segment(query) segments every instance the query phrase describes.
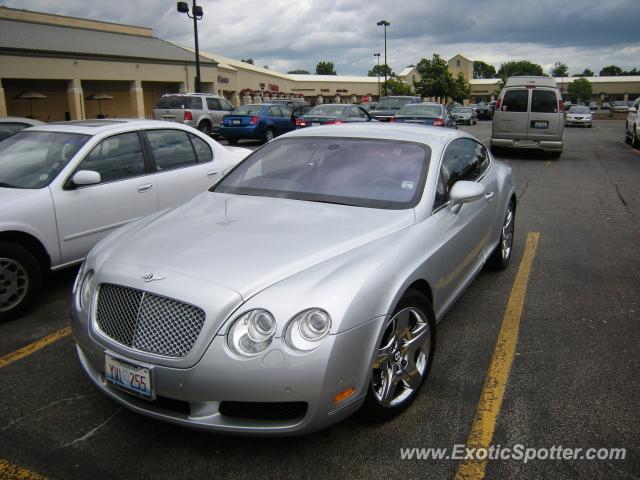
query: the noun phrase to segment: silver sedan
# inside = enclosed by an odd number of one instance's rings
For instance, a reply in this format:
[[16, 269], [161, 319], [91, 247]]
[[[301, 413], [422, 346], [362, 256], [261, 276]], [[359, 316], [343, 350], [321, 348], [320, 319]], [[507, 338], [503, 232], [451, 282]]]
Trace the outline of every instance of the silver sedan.
[[270, 142], [248, 157], [209, 190], [183, 206], [139, 220], [113, 233], [92, 250], [81, 268], [73, 290], [72, 325], [81, 366], [99, 390], [127, 408], [153, 418], [200, 429], [258, 435], [302, 434], [324, 428], [358, 411], [371, 419], [388, 420], [408, 408], [428, 376], [434, 353], [437, 324], [485, 264], [504, 269], [511, 257], [516, 204], [511, 167], [493, 159], [485, 147], [467, 132], [430, 127], [380, 124], [328, 126], [294, 131]]

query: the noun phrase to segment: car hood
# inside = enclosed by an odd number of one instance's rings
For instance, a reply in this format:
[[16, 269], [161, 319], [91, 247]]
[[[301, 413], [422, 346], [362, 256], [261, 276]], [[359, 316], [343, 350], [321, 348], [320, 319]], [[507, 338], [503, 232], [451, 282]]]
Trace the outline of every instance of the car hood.
[[205, 192], [184, 205], [167, 212], [128, 235], [117, 238], [118, 246], [103, 245], [111, 250], [106, 262], [119, 262], [158, 267], [196, 277], [234, 290], [247, 299], [270, 285], [331, 258], [396, 232], [415, 223], [414, 210], [382, 210], [277, 198], [234, 195]]

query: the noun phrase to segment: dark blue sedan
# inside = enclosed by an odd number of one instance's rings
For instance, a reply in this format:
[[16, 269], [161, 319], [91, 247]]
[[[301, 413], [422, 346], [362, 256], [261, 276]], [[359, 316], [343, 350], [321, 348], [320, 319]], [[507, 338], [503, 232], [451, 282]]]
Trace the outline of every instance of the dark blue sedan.
[[237, 143], [239, 139], [250, 139], [270, 141], [277, 136], [295, 129], [295, 125], [291, 110], [283, 106], [271, 104], [248, 104], [239, 107], [224, 117], [220, 125], [219, 133], [226, 138], [229, 144], [233, 145]]

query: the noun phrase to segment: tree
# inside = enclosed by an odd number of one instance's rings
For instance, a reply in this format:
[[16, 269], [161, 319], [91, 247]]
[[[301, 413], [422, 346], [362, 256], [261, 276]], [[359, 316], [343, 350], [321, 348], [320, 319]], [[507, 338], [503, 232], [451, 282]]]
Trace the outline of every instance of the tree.
[[487, 63], [483, 61], [473, 61], [473, 79], [486, 79], [495, 77], [496, 73], [496, 70], [494, 66]]
[[563, 63], [559, 62], [556, 62], [552, 68], [551, 71], [551, 75], [554, 77], [568, 77], [569, 75], [569, 69], [567, 65]]
[[516, 61], [504, 62], [500, 67], [496, 75], [497, 77], [501, 78], [503, 82], [506, 82], [507, 78], [514, 76], [529, 75], [540, 76], [544, 75], [543, 68], [539, 65], [526, 60], [520, 60]]
[[376, 65], [372, 68], [373, 69], [368, 71], [368, 76], [371, 77], [378, 77], [376, 76], [384, 77], [385, 75], [385, 71], [387, 77], [391, 77], [395, 76], [395, 73], [393, 72], [391, 67], [387, 65]]
[[249, 58], [245, 59], [241, 59], [241, 62], [247, 63], [253, 65], [254, 65], [254, 60], [252, 58]]
[[440, 97], [442, 98], [451, 97], [454, 92], [454, 80], [448, 69], [448, 63], [442, 58], [438, 54], [434, 54], [432, 59], [423, 59], [417, 64], [416, 68], [422, 78], [415, 84], [416, 91], [423, 97]]
[[583, 72], [579, 74], [575, 74], [572, 76], [577, 77], [591, 77], [595, 76], [594, 72], [591, 70], [587, 68], [585, 68]]
[[334, 68], [334, 64], [333, 62], [325, 61], [319, 61], [316, 67], [316, 74], [319, 75], [337, 75], [337, 73]]
[[570, 83], [567, 87], [568, 94], [572, 99], [586, 101], [590, 101], [592, 94], [592, 86], [590, 82], [584, 78], [578, 78]]
[[395, 78], [388, 78], [387, 82], [382, 82], [382, 90], [385, 91], [385, 84], [386, 86], [386, 91], [388, 95], [410, 95], [413, 93], [410, 85], [407, 84]]
[[295, 69], [297, 70], [293, 70], [286, 72], [289, 74], [309, 74], [309, 71], [302, 69]]
[[450, 96], [457, 102], [462, 103], [465, 99], [469, 98], [471, 91], [471, 87], [470, 82], [466, 81], [462, 73], [458, 73], [457, 77], [453, 83], [453, 90]]
[[638, 75], [640, 74], [640, 72], [637, 67], [634, 67], [634, 68], [628, 71], [624, 72], [625, 75], [629, 75], [633, 76]]
[[615, 65], [611, 65], [603, 68], [600, 72], [600, 76], [620, 76], [624, 74], [623, 70], [619, 67]]

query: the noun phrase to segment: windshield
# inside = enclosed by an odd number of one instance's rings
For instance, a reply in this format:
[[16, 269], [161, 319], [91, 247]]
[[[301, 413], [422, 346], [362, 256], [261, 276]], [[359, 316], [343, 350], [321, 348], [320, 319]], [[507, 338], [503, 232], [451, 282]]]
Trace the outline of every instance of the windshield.
[[380, 110], [389, 109], [398, 109], [407, 104], [412, 102], [411, 100], [406, 98], [384, 98], [377, 104], [376, 109]]
[[274, 197], [384, 209], [405, 209], [414, 207], [419, 200], [423, 189], [431, 151], [426, 145], [400, 141], [365, 139], [333, 138], [298, 138], [284, 139], [267, 144], [246, 159], [210, 191], [246, 195]]
[[616, 106], [621, 106], [626, 105], [626, 102], [622, 101], [615, 101], [612, 103]]
[[55, 178], [68, 162], [87, 141], [91, 137], [87, 135], [57, 132], [21, 131], [0, 142], [0, 187], [34, 189], [46, 187]]
[[462, 108], [463, 107], [457, 107], [453, 109], [454, 114], [455, 113], [471, 113], [471, 108], [466, 107]]
[[569, 113], [583, 114], [587, 114], [590, 113], [590, 109], [588, 107], [578, 106], [572, 106], [569, 111]]
[[438, 105], [430, 105], [412, 104], [410, 105], [406, 105], [399, 110], [397, 115], [401, 116], [404, 115], [419, 115], [431, 117], [436, 117], [442, 115], [441, 107]]
[[346, 107], [342, 106], [328, 105], [320, 105], [322, 106], [317, 106], [311, 109], [306, 115], [313, 116], [311, 115], [325, 116], [329, 116], [338, 117], [342, 116]]
[[234, 114], [238, 114], [255, 115], [259, 114], [263, 107], [262, 105], [256, 104], [247, 104], [249, 105], [244, 105], [237, 108], [231, 113]]

